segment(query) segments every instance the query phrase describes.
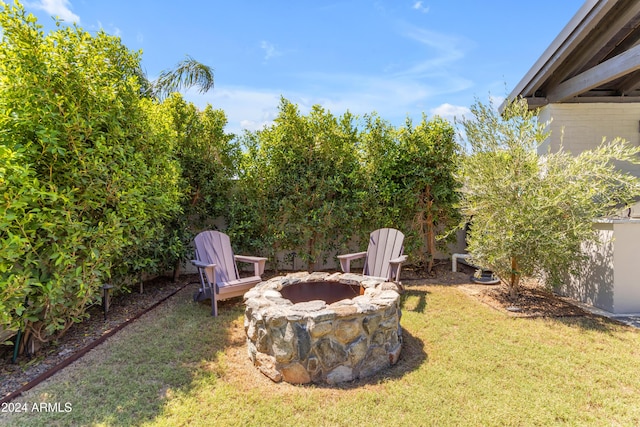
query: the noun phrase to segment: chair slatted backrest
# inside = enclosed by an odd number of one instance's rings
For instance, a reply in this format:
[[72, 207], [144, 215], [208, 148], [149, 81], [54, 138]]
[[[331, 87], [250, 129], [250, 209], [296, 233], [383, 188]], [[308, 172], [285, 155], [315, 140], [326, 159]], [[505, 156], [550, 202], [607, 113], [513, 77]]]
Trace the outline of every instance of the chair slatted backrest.
[[403, 251], [404, 234], [398, 230], [389, 228], [377, 229], [370, 234], [370, 239], [365, 262], [363, 274], [376, 277], [388, 277], [390, 266], [389, 261], [402, 255]]
[[210, 283], [221, 283], [233, 280], [237, 280], [239, 277], [229, 236], [223, 233], [216, 231], [209, 230], [199, 233], [194, 239], [196, 250], [196, 259], [203, 262], [211, 264], [216, 264], [215, 273], [216, 276], [215, 281], [210, 277], [210, 273], [207, 269], [207, 277]]

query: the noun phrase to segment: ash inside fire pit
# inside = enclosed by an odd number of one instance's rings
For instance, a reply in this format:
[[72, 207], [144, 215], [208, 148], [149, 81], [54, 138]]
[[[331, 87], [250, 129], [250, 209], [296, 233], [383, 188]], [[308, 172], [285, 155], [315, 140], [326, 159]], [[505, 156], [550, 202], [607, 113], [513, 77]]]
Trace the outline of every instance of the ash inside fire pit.
[[274, 381], [286, 381], [292, 383], [303, 383], [316, 382], [336, 383], [369, 376], [396, 363], [400, 355], [402, 340], [400, 322], [400, 296], [396, 284], [382, 280], [354, 274], [294, 273], [286, 276], [276, 277], [259, 284], [245, 295], [245, 324], [249, 356], [257, 368]]

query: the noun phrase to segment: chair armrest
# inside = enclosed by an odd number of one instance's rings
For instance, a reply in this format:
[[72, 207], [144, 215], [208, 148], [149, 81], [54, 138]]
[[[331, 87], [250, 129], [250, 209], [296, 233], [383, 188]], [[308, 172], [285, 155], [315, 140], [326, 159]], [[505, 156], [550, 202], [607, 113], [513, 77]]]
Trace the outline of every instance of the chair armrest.
[[211, 264], [207, 263], [197, 260], [191, 260], [192, 265], [198, 268], [199, 273], [201, 278], [203, 287], [212, 287], [215, 283], [215, 272], [216, 264]]
[[207, 268], [216, 267], [216, 264], [210, 264], [197, 260], [191, 260], [192, 265], [193, 265], [199, 268]]
[[254, 264], [254, 276], [261, 276], [264, 272], [265, 264], [268, 259], [269, 258], [252, 256], [240, 255], [235, 255], [234, 258], [236, 261]]
[[401, 264], [407, 261], [407, 255], [401, 255], [401, 256], [396, 258], [389, 261], [390, 264]]
[[400, 282], [400, 278], [401, 266], [407, 259], [407, 255], [402, 255], [389, 261], [390, 267], [387, 279], [389, 281], [394, 281], [402, 290], [402, 286]]
[[340, 261], [342, 271], [345, 273], [349, 273], [350, 271], [350, 261], [355, 259], [364, 258], [368, 252], [364, 251], [366, 252], [361, 252], [342, 255], [338, 255], [337, 257]]
[[340, 259], [347, 259], [349, 260], [361, 258], [365, 256], [367, 252], [365, 251], [366, 252], [361, 252], [348, 254], [340, 255], [336, 256]]

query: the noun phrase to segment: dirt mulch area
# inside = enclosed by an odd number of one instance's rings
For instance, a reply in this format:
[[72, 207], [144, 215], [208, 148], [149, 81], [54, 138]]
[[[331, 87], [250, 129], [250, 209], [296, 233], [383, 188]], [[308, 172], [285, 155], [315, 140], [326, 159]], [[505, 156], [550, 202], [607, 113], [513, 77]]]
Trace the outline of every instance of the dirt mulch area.
[[514, 301], [509, 298], [506, 286], [500, 285], [493, 285], [489, 286], [485, 285], [470, 284], [459, 287], [464, 291], [475, 298], [497, 310], [507, 312], [512, 316], [521, 317], [567, 317], [586, 316], [591, 314], [581, 308], [558, 297], [551, 292], [536, 285], [526, 285], [521, 288], [518, 298]]
[[525, 280], [521, 285], [518, 298], [513, 302], [509, 297], [509, 293], [505, 284], [488, 285], [475, 283], [471, 280], [474, 270], [470, 267], [463, 264], [458, 266], [460, 272], [452, 273], [450, 264], [440, 264], [435, 267], [435, 274], [427, 275], [418, 271], [409, 270], [406, 275], [403, 269], [403, 282], [407, 284], [448, 285], [457, 285], [462, 291], [495, 309], [510, 315], [520, 317], [565, 317], [586, 316], [591, 314], [581, 308], [557, 296], [533, 280]]
[[[132, 293], [120, 295], [113, 299], [105, 321], [101, 307], [93, 307], [89, 310], [90, 318], [81, 323], [72, 326], [66, 334], [58, 340], [39, 350], [37, 354], [29, 357], [24, 355], [19, 356], [16, 363], [12, 363], [13, 347], [0, 345], [0, 400], [13, 393], [71, 358], [76, 357], [87, 348], [122, 327], [148, 310], [185, 287], [191, 286], [195, 289], [199, 280], [197, 275], [184, 275], [174, 282], [169, 277], [161, 277], [145, 283], [143, 293], [139, 293], [137, 289]], [[557, 297], [533, 283], [525, 284], [517, 301], [510, 301], [507, 296], [506, 288], [501, 285], [484, 285], [474, 284], [470, 279], [474, 271], [469, 267], [462, 265], [459, 272], [452, 273], [450, 263], [442, 263], [435, 266], [433, 274], [427, 274], [422, 270], [408, 268], [402, 269], [402, 280], [405, 285], [445, 285], [456, 286], [467, 294], [492, 307], [512, 316], [525, 317], [564, 317], [589, 315], [585, 311]], [[265, 272], [264, 279], [272, 276], [272, 272]], [[243, 329], [239, 325], [237, 333], [243, 335]]]
[[101, 306], [91, 307], [88, 311], [90, 317], [81, 323], [75, 324], [59, 339], [39, 349], [35, 355], [19, 355], [15, 363], [12, 363], [14, 346], [0, 346], [0, 400], [64, 362], [98, 341], [111, 334], [149, 309], [186, 286], [198, 286], [188, 284], [200, 281], [196, 275], [185, 275], [174, 282], [169, 277], [160, 277], [144, 283], [142, 294], [137, 288], [131, 292], [113, 297], [107, 315], [106, 320]]

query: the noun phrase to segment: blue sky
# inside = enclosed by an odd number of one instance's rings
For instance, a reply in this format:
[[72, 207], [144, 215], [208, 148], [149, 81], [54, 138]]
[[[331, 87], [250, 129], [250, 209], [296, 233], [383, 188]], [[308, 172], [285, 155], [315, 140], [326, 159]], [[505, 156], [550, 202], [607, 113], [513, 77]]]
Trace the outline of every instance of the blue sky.
[[501, 99], [515, 86], [582, 5], [584, 0], [487, 0], [406, 0], [250, 1], [184, 0], [176, 1], [140, 0], [27, 0], [22, 3], [48, 29], [53, 28], [51, 16], [58, 16], [68, 23], [75, 22], [91, 33], [101, 29], [110, 34], [119, 36], [129, 49], [142, 51], [142, 65], [150, 78], [175, 65], [188, 55], [214, 68], [215, 88], [203, 95], [191, 90], [184, 96], [201, 108], [209, 104], [225, 111], [229, 120], [227, 131], [237, 133], [243, 129], [256, 130], [275, 119], [281, 95], [297, 105], [304, 114], [316, 103], [338, 116], [347, 110], [359, 115], [375, 112], [397, 127], [409, 116], [417, 123], [425, 112], [429, 117], [439, 115], [451, 120], [464, 114], [477, 97], [485, 102], [490, 95]]

